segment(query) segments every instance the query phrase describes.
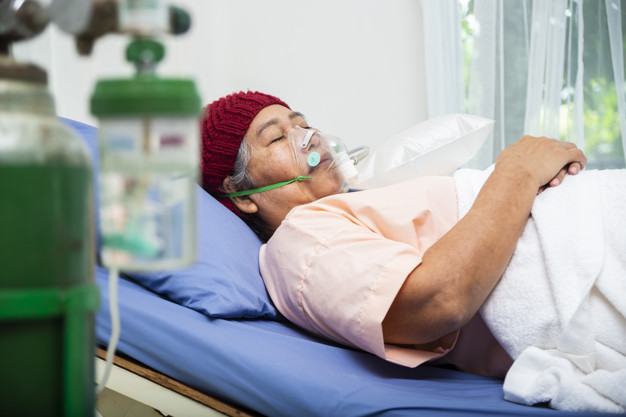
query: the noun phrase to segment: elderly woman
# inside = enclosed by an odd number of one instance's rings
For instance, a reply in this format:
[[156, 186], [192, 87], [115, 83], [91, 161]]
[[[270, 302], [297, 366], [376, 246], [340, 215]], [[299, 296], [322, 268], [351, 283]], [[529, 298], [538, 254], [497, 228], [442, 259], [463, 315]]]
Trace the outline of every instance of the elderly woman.
[[291, 141], [294, 132], [311, 129], [305, 118], [278, 98], [257, 92], [241, 92], [220, 99], [207, 106], [202, 125], [202, 186], [223, 204], [246, 221], [268, 243], [261, 248], [260, 269], [267, 288], [278, 309], [291, 321], [316, 334], [372, 352], [390, 361], [410, 366], [433, 360], [454, 365], [465, 371], [503, 378], [513, 361], [492, 335], [477, 312], [505, 271], [527, 222], [538, 191], [559, 185], [567, 174], [576, 175], [586, 164], [584, 153], [571, 143], [527, 136], [503, 151], [467, 214], [459, 221], [454, 180], [450, 177], [419, 178], [400, 185], [351, 193], [340, 192], [338, 175], [330, 160], [322, 154], [320, 164], [300, 169]]

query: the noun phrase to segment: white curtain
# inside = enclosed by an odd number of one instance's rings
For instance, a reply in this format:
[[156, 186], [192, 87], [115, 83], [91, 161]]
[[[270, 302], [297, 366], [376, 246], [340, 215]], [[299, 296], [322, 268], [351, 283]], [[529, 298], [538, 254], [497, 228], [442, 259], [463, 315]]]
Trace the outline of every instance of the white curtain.
[[537, 136], [559, 137], [559, 114], [561, 102], [561, 93], [563, 85], [563, 74], [565, 54], [566, 24], [566, 12], [567, 0], [534, 1], [532, 10], [530, 50], [528, 69], [528, 85], [526, 97], [525, 124], [524, 132]]
[[458, 0], [421, 0], [423, 18], [426, 87], [429, 118], [446, 114], [463, 112], [464, 106], [463, 59], [460, 34], [461, 24], [458, 4]]
[[532, 0], [509, 1], [497, 0], [475, 0], [474, 5], [475, 26], [473, 30], [473, 41], [466, 112], [476, 114], [497, 120], [493, 132], [477, 156], [465, 166], [481, 169], [491, 165], [500, 151], [523, 135], [526, 109], [528, 84], [530, 77], [528, 71], [531, 46]]
[[[626, 92], [624, 78], [623, 29], [622, 0], [474, 0], [471, 53], [465, 111], [494, 119], [496, 123], [493, 133], [479, 153], [467, 166], [482, 169], [493, 163], [499, 152], [525, 134], [558, 138], [574, 142], [586, 151], [592, 167], [623, 167], [626, 150]], [[443, 82], [431, 83], [430, 74], [451, 77], [449, 68], [431, 68], [441, 64], [441, 59], [432, 57], [441, 51], [431, 50], [427, 57], [427, 84], [433, 89]], [[457, 84], [450, 82], [439, 92], [429, 91], [427, 106], [431, 107], [431, 96], [452, 95], [445, 89]], [[441, 21], [452, 21], [459, 8], [457, 3], [456, 8], [450, 5], [443, 12], [452, 16]], [[424, 21], [434, 21], [436, 14], [428, 16], [424, 8]], [[441, 109], [440, 101], [433, 103], [435, 109]], [[436, 30], [449, 30], [444, 26]], [[424, 35], [426, 39], [434, 35]]]
[[[472, 114], [480, 115], [496, 120], [496, 99], [501, 88], [498, 80], [502, 78], [502, 68], [497, 65], [497, 53], [502, 50], [502, 42], [497, 39], [498, 32], [497, 27], [500, 13], [497, 0], [475, 2], [475, 17], [477, 24], [474, 30], [474, 34], [468, 98], [468, 104], [467, 111]], [[494, 131], [487, 140], [480, 153], [466, 165], [470, 167], [485, 167], [489, 165], [493, 158], [491, 151], [501, 146], [494, 146], [494, 137], [504, 137], [496, 133], [505, 127], [505, 123], [500, 123], [495, 126]], [[503, 115], [502, 108], [498, 114]]]
[[615, 86], [617, 97], [622, 145], [625, 158], [626, 156], [626, 95], [624, 67], [623, 41], [621, 19], [622, 14], [620, 1], [616, 0], [605, 0], [607, 16], [609, 37], [613, 71], [615, 79]]

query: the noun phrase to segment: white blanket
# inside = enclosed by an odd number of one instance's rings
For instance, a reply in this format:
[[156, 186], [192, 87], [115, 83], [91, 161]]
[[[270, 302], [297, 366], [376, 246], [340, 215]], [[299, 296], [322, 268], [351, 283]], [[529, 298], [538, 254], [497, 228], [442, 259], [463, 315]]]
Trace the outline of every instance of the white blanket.
[[[490, 329], [515, 361], [505, 379], [504, 388], [506, 400], [530, 405], [547, 401], [553, 408], [576, 411], [626, 412], [626, 170], [584, 171], [576, 176], [567, 176], [560, 186], [546, 190], [536, 198], [531, 215], [506, 271], [480, 311]], [[460, 218], [466, 214], [491, 170], [460, 170], [455, 173]]]

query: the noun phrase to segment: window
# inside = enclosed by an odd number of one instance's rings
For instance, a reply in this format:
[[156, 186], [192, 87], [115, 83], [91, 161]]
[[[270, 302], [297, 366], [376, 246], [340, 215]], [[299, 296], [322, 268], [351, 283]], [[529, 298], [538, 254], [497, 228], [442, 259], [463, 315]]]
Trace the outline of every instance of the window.
[[[491, 163], [502, 148], [517, 140], [524, 133], [554, 137], [574, 142], [585, 149], [589, 168], [619, 168], [625, 166], [622, 138], [626, 129], [626, 109], [624, 85], [624, 36], [626, 32], [626, 0], [552, 0], [460, 0], [461, 36], [464, 58], [465, 104], [467, 112], [494, 118], [496, 123], [490, 158]], [[581, 60], [582, 64], [582, 77], [578, 79]], [[614, 68], [621, 72], [615, 77]], [[611, 27], [609, 19], [617, 23]]]

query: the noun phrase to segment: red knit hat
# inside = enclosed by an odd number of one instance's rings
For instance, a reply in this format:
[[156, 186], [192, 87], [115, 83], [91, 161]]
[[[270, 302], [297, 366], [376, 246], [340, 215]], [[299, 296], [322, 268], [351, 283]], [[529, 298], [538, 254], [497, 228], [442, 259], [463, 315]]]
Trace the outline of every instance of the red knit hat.
[[202, 141], [201, 146], [202, 155], [201, 168], [201, 175], [202, 187], [216, 198], [222, 204], [241, 217], [242, 213], [229, 198], [221, 198], [217, 196], [222, 193], [221, 187], [224, 180], [227, 176], [231, 175], [240, 145], [254, 117], [265, 107], [276, 104], [289, 108], [289, 106], [276, 97], [257, 92], [247, 92], [235, 93], [221, 98], [206, 106], [201, 122]]

